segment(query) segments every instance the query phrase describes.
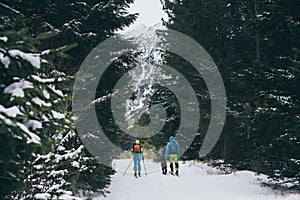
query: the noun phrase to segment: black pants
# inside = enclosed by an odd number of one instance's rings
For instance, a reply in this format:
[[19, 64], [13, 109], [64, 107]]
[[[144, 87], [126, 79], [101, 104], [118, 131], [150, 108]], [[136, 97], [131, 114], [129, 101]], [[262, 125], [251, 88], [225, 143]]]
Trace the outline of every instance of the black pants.
[[[177, 175], [178, 175], [179, 165], [179, 163], [175, 163], [175, 170]], [[173, 167], [173, 163], [170, 163], [171, 174], [172, 172], [173, 174], [174, 168]]]
[[166, 175], [167, 173], [167, 167], [162, 167], [162, 174]]

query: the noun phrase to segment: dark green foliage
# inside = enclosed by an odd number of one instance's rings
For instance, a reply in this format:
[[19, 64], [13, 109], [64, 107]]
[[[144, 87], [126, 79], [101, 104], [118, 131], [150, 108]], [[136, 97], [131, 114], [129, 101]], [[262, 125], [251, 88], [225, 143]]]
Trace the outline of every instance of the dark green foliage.
[[[93, 157], [87, 153], [74, 133], [73, 121], [69, 118], [69, 108], [72, 85], [71, 77], [59, 72], [62, 71], [69, 75], [73, 75], [89, 52], [97, 45], [105, 39], [114, 34], [116, 30], [122, 29], [132, 23], [136, 16], [128, 14], [126, 10], [131, 0], [74, 1], [5, 1], [0, 2], [0, 37], [5, 36], [9, 38], [7, 42], [0, 40], [0, 53], [9, 57], [11, 62], [8, 70], [0, 61], [1, 71], [1, 85], [1, 105], [7, 108], [14, 105], [18, 106], [24, 115], [19, 115], [15, 118], [7, 116], [14, 122], [26, 122], [32, 118], [42, 123], [43, 128], [38, 130], [36, 134], [41, 138], [41, 142], [37, 144], [26, 144], [26, 135], [17, 126], [12, 126], [1, 116], [1, 156], [0, 161], [1, 175], [1, 198], [11, 194], [17, 198], [23, 198], [32, 199], [35, 194], [47, 192], [53, 197], [69, 190], [75, 195], [83, 184], [95, 192], [101, 192], [109, 183], [112, 170], [97, 163]], [[35, 87], [25, 90], [25, 98], [14, 98], [12, 101], [9, 95], [3, 94], [3, 90], [14, 81], [18, 81], [15, 77], [32, 81]], [[31, 63], [20, 57], [8, 56], [8, 50], [17, 49], [29, 53], [35, 53], [48, 61], [39, 69], [35, 69]], [[48, 83], [40, 83], [30, 75], [36, 75], [40, 78], [54, 78], [53, 86], [61, 90], [66, 96], [61, 96], [47, 87]], [[51, 107], [28, 104], [35, 97], [47, 99], [46, 103], [52, 103]], [[66, 115], [65, 119], [52, 119], [53, 115], [52, 110]], [[52, 97], [48, 100], [43, 94], [46, 88]], [[50, 188], [54, 185], [62, 183], [60, 190]], [[43, 188], [39, 188], [39, 184], [43, 184]], [[67, 157], [72, 153], [74, 157]]]
[[23, 0], [21, 1], [17, 0], [9, 1], [4, 0], [4, 3], [21, 12], [27, 19], [27, 25], [32, 35], [35, 35], [42, 32], [50, 31], [57, 32], [56, 37], [46, 41], [39, 46], [40, 49], [56, 48], [67, 44], [78, 43], [78, 46], [68, 52], [68, 57], [64, 58], [56, 59], [55, 62], [57, 68], [69, 74], [72, 74], [76, 72], [86, 56], [93, 48], [105, 39], [113, 35], [116, 30], [122, 29], [132, 23], [136, 16], [127, 12], [126, 9], [133, 0], [100, 0], [89, 0], [79, 1], [73, 0], [69, 1], [51, 0], [42, 1], [38, 0], [30, 1]]
[[127, 72], [135, 66], [135, 58], [131, 55], [124, 55], [112, 63], [109, 67], [103, 74], [98, 84], [97, 91], [95, 96], [95, 100], [96, 99], [102, 98], [103, 100], [96, 102], [97, 117], [102, 129], [106, 135], [110, 140], [112, 142], [119, 147], [125, 150], [131, 148], [135, 138], [134, 138], [123, 131], [118, 127], [115, 121], [111, 111], [111, 95], [115, 92], [114, 88], [120, 78]]
[[93, 171], [86, 171], [82, 173], [77, 181], [76, 186], [77, 189], [81, 189], [85, 191], [85, 192], [89, 191], [93, 192], [100, 193], [104, 196], [106, 191], [102, 189], [108, 187], [111, 181], [110, 176], [110, 175], [114, 173], [114, 171], [110, 168], [104, 165], [100, 165], [95, 159], [94, 163], [94, 167]]
[[[1, 37], [6, 37], [7, 41], [0, 41], [1, 56], [7, 59], [7, 63], [0, 62], [0, 76], [1, 82], [0, 87], [1, 117], [0, 121], [1, 127], [1, 151], [0, 158], [1, 162], [0, 166], [1, 172], [1, 187], [0, 191], [1, 199], [13, 192], [17, 193], [21, 191], [27, 174], [25, 167], [29, 167], [34, 154], [50, 151], [53, 141], [52, 137], [65, 129], [71, 128], [73, 123], [66, 117], [57, 119], [54, 113], [64, 113], [70, 100], [70, 96], [63, 96], [70, 86], [70, 78], [54, 70], [51, 61], [51, 57], [59, 55], [55, 49], [43, 54], [35, 47], [42, 42], [42, 40], [28, 36], [28, 29], [22, 27], [23, 21], [12, 17], [11, 26], [18, 23], [19, 28], [8, 30], [4, 30], [0, 33]], [[17, 113], [5, 112], [6, 109], [15, 109]], [[64, 88], [64, 91], [58, 91], [58, 88]], [[53, 70], [48, 73], [49, 68]], [[23, 88], [18, 91], [14, 89]]]
[[[171, 16], [171, 22], [167, 25], [173, 29], [180, 31], [190, 36], [201, 44], [210, 54], [218, 66], [223, 78], [228, 98], [228, 109], [227, 118], [221, 138], [210, 156], [222, 158], [240, 168], [246, 168], [265, 173], [274, 178], [280, 178], [287, 177], [291, 180], [299, 180], [300, 165], [299, 140], [299, 90], [295, 89], [299, 84], [299, 69], [300, 14], [299, 1], [284, 1], [280, 0], [270, 1], [263, 0], [243, 1], [239, 0], [233, 1], [222, 0], [214, 1], [207, 0], [203, 1], [163, 1]], [[174, 62], [168, 61], [173, 65], [182, 65], [182, 61], [178, 60]], [[196, 149], [200, 147], [201, 139], [194, 142]], [[205, 130], [201, 130], [201, 134], [205, 134]], [[196, 87], [204, 88], [200, 84]], [[184, 72], [189, 70], [183, 68]]]

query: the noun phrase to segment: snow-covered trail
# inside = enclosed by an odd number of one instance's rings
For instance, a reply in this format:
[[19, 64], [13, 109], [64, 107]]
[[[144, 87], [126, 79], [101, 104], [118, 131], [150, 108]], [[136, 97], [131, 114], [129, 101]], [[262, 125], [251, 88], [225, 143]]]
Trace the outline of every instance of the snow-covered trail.
[[[254, 172], [244, 171], [236, 172], [235, 174], [221, 175], [218, 170], [207, 166], [207, 164], [191, 162], [180, 163], [180, 177], [168, 175], [164, 177], [161, 173], [159, 163], [155, 163], [149, 160], [145, 160], [146, 166], [148, 173], [147, 177], [143, 171], [143, 177], [136, 179], [132, 174], [132, 164], [128, 171], [124, 176], [122, 171], [116, 173], [113, 177], [111, 186], [108, 190], [112, 193], [106, 195], [108, 197], [98, 197], [93, 199], [100, 200], [141, 200], [197, 200], [201, 199], [206, 200], [285, 200], [300, 200], [300, 195], [292, 194], [288, 196], [276, 195], [274, 191], [266, 187], [261, 187], [258, 178], [264, 179], [264, 176], [255, 176]], [[119, 160], [115, 163], [118, 169], [125, 169], [130, 161], [131, 160]]]

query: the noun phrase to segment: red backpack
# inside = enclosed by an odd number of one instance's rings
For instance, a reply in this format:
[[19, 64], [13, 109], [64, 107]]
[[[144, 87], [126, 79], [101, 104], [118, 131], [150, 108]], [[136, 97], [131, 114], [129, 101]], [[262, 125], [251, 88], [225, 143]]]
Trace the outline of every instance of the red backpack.
[[134, 153], [140, 153], [141, 151], [141, 145], [139, 144], [134, 144], [133, 149]]

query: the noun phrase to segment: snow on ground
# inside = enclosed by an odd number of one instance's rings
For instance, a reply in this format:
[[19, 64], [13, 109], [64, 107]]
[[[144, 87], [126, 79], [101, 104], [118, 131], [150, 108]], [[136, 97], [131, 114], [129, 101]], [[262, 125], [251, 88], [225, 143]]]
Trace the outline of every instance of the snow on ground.
[[[262, 179], [266, 179], [266, 176], [255, 176], [255, 172], [245, 171], [241, 171], [234, 173], [225, 175], [220, 171], [205, 164], [201, 163], [197, 163], [192, 161], [184, 163], [180, 162], [180, 177], [169, 175], [165, 176], [161, 174], [160, 165], [149, 160], [145, 160], [146, 168], [149, 175], [145, 175], [144, 170], [141, 178], [134, 178], [131, 165], [127, 173], [123, 176], [123, 171], [118, 171], [113, 177], [111, 186], [107, 189], [112, 193], [106, 195], [108, 197], [98, 197], [93, 199], [98, 200], [175, 200], [197, 200], [201, 199], [206, 200], [286, 200], [300, 200], [300, 194], [291, 194], [287, 196], [282, 196], [281, 194], [277, 194], [269, 188], [261, 186], [260, 181]], [[118, 160], [113, 164], [119, 169], [126, 169], [130, 161], [131, 160]]]

